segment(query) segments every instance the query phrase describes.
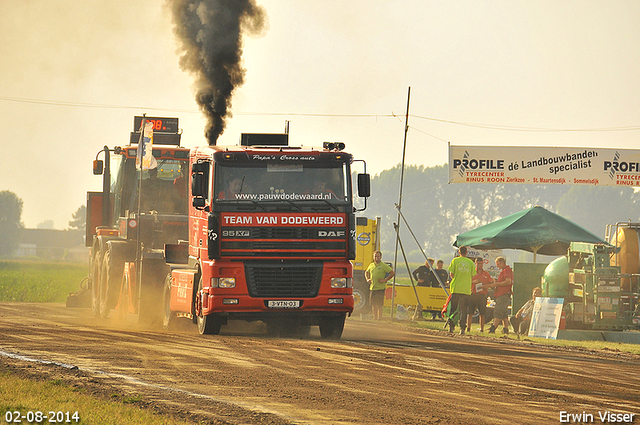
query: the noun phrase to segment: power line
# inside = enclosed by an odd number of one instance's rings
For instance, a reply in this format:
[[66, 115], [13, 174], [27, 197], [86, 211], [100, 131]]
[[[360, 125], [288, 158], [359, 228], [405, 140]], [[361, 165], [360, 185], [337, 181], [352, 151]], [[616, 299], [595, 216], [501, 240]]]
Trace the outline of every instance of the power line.
[[88, 108], [109, 109], [127, 109], [146, 110], [167, 111], [189, 113], [198, 113], [201, 111], [193, 110], [189, 110], [170, 108], [162, 108], [142, 106], [115, 105], [92, 103], [73, 102], [67, 101], [48, 100], [38, 99], [18, 98], [14, 97], [0, 96], [0, 101], [16, 102], [21, 103], [36, 104], [56, 106]]
[[462, 122], [422, 116], [412, 115], [413, 118], [464, 126], [496, 130], [521, 131], [544, 132], [588, 132], [611, 131], [619, 131], [640, 130], [640, 125], [615, 127], [595, 128], [586, 128], [582, 129], [574, 128], [549, 128], [531, 127], [511, 126]]
[[317, 117], [325, 117], [348, 118], [394, 118], [397, 117], [393, 114], [332, 114], [310, 113], [296, 113], [274, 112], [233, 112], [233, 115], [265, 116], [294, 116]]
[[[411, 118], [456, 125], [477, 128], [506, 131], [535, 132], [599, 132], [622, 131], [633, 131], [640, 130], [640, 125], [597, 128], [553, 128], [513, 126], [477, 123], [449, 120], [417, 115], [409, 114]], [[194, 114], [202, 112], [200, 110], [192, 109], [161, 108], [155, 107], [90, 103], [54, 100], [21, 98], [5, 96], [0, 96], [0, 101], [69, 107], [108, 109], [125, 109], [144, 110], [176, 112]], [[256, 116], [293, 116], [327, 118], [389, 118], [400, 119], [396, 113], [381, 114], [338, 114], [316, 113], [276, 112], [240, 112], [233, 112], [233, 115]], [[447, 141], [413, 126], [413, 129], [442, 141]]]

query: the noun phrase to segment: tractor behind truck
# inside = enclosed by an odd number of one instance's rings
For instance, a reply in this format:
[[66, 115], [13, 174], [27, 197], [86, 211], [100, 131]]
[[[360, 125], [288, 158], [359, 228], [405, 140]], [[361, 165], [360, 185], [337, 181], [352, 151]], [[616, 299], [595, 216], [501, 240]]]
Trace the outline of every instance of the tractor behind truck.
[[[351, 154], [345, 153], [343, 142], [325, 142], [322, 148], [289, 147], [287, 134], [242, 134], [240, 146], [207, 146], [192, 149], [189, 156], [191, 182], [188, 204], [188, 235], [183, 242], [165, 245], [165, 258], [171, 269], [164, 288], [164, 326], [170, 328], [181, 318], [188, 318], [197, 323], [200, 334], [217, 334], [228, 320], [263, 321], [270, 333], [282, 335], [306, 335], [312, 326], [318, 326], [323, 338], [340, 339], [346, 318], [354, 309], [352, 260], [356, 252], [356, 222], [352, 192], [351, 167], [354, 160]], [[369, 174], [358, 174], [358, 193], [365, 198], [369, 196]]]
[[[106, 146], [99, 152], [94, 163], [94, 174], [103, 176], [103, 191], [87, 193], [87, 227], [86, 244], [91, 247], [89, 285], [92, 313], [99, 318], [107, 318], [113, 309], [117, 309], [119, 315], [135, 314], [141, 322], [162, 323], [162, 288], [169, 269], [164, 260], [164, 244], [187, 240], [187, 206], [189, 149], [180, 147], [181, 133], [178, 128], [178, 118], [157, 118], [135, 117], [134, 126], [128, 145], [110, 148]], [[143, 119], [153, 124], [152, 166], [146, 169], [135, 166]], [[103, 153], [104, 159], [97, 159]]]

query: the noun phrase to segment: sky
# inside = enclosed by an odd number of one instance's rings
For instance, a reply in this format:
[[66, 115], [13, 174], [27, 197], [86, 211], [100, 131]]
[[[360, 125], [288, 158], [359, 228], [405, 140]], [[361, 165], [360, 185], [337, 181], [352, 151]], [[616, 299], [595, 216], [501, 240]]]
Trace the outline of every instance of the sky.
[[[242, 132], [284, 132], [285, 121], [290, 121], [290, 144], [319, 146], [324, 141], [343, 141], [356, 158], [366, 160], [368, 172], [374, 175], [402, 163], [407, 100], [410, 114], [405, 153], [406, 165], [436, 166], [448, 162], [448, 144], [487, 146], [552, 146], [637, 149], [640, 125], [640, 1], [537, 1], [323, 0], [256, 0], [265, 10], [269, 21], [262, 34], [244, 38], [243, 65], [246, 70], [245, 84], [234, 92], [231, 119], [217, 144], [237, 144]], [[86, 192], [101, 190], [101, 178], [92, 174], [91, 165], [101, 147], [127, 144], [135, 115], [179, 117], [185, 147], [205, 144], [203, 118], [194, 100], [193, 77], [180, 69], [171, 16], [163, 1], [153, 0], [73, 0], [1, 0], [0, 5], [0, 148], [0, 191], [10, 190], [23, 200], [22, 221], [28, 229], [50, 220], [56, 229], [66, 229], [73, 213], [86, 202]]]

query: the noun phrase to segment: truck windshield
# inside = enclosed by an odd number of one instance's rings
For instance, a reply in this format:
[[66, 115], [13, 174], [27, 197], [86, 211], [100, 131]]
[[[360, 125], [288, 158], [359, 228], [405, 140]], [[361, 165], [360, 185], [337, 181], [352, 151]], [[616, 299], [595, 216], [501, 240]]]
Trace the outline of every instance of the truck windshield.
[[346, 163], [338, 162], [334, 163], [306, 164], [300, 163], [277, 164], [271, 163], [252, 163], [250, 167], [245, 164], [237, 165], [216, 163], [214, 191], [216, 201], [222, 202], [233, 201], [274, 202], [326, 202], [339, 204], [349, 202], [349, 187], [348, 168]]
[[[157, 160], [157, 167], [152, 169], [142, 170], [142, 187], [140, 203], [140, 207], [141, 211], [146, 212], [154, 211], [159, 213], [178, 214], [182, 214], [186, 213], [187, 207], [187, 203], [186, 199], [188, 186], [187, 171], [187, 165], [186, 161], [171, 160]], [[138, 175], [141, 173], [132, 166], [131, 172], [136, 174], [134, 187], [131, 188], [131, 195], [128, 207], [131, 212], [137, 210]]]

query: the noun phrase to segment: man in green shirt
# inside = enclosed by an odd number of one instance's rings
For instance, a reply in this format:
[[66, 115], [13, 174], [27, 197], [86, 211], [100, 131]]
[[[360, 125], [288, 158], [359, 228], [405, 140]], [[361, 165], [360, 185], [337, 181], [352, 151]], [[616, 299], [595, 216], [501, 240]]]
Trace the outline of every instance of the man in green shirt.
[[374, 261], [370, 264], [365, 272], [365, 279], [370, 285], [370, 304], [372, 308], [373, 316], [375, 320], [381, 320], [382, 316], [385, 292], [386, 286], [386, 282], [392, 278], [395, 274], [391, 267], [381, 261], [382, 255], [381, 251], [374, 251]]
[[450, 313], [445, 326], [449, 326], [449, 332], [453, 332], [455, 328], [457, 320], [452, 319], [456, 311], [459, 310], [459, 319], [461, 326], [460, 335], [465, 335], [467, 310], [468, 301], [471, 293], [472, 279], [476, 274], [476, 270], [474, 262], [467, 257], [467, 247], [462, 245], [459, 249], [459, 256], [453, 259], [448, 269], [451, 274], [452, 278], [450, 285], [451, 298], [449, 303], [450, 309]]

